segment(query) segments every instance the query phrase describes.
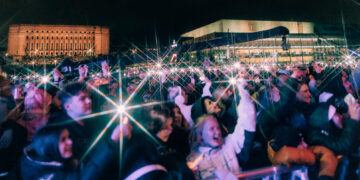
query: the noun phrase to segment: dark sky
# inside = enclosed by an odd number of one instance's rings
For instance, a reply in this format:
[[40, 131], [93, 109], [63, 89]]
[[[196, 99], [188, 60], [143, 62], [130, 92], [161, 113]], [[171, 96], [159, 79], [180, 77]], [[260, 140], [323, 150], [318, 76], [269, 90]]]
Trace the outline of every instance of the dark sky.
[[0, 46], [6, 43], [8, 27], [11, 24], [61, 24], [84, 25], [102, 25], [110, 27], [112, 46], [124, 44], [128, 42], [132, 42], [143, 47], [146, 42], [149, 46], [154, 45], [155, 35], [156, 33], [160, 39], [162, 44], [167, 44], [170, 40], [178, 38], [180, 34], [220, 19], [230, 18], [237, 19], [280, 20], [303, 20], [319, 22], [341, 22], [340, 7], [343, 6], [345, 22], [360, 22], [360, 0], [251, 0], [238, 0], [234, 1], [226, 0], [215, 1], [201, 0], [187, 0], [175, 1], [167, 0], [155, 1], [125, 0], [104, 0], [100, 1], [90, 0], [0, 0]]

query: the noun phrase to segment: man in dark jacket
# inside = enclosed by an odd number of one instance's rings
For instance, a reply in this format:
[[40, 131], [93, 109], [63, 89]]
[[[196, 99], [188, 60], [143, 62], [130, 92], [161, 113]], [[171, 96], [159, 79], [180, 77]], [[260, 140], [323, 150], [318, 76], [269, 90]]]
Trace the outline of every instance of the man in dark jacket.
[[89, 147], [95, 138], [97, 134], [95, 130], [93, 129], [91, 124], [92, 122], [87, 119], [82, 119], [86, 116], [92, 114], [92, 101], [90, 97], [90, 94], [85, 84], [81, 83], [72, 83], [65, 86], [62, 91], [59, 95], [59, 99], [61, 100], [64, 112], [62, 114], [55, 118], [54, 123], [63, 125], [63, 123], [70, 132], [70, 136], [73, 141], [73, 148], [74, 158], [81, 159], [85, 152]]

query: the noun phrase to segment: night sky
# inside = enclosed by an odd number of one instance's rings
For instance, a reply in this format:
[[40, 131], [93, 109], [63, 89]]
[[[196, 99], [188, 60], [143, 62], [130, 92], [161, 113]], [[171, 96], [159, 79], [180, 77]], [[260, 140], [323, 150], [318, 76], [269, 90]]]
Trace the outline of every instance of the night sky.
[[6, 46], [8, 28], [10, 24], [59, 24], [82, 25], [98, 25], [109, 26], [111, 31], [111, 44], [112, 48], [117, 47], [122, 48], [130, 42], [143, 47], [147, 44], [149, 46], [153, 46], [155, 41], [155, 33], [160, 40], [161, 44], [166, 45], [173, 39], [177, 39], [179, 35], [193, 29], [220, 19], [240, 19], [275, 20], [292, 20], [322, 22], [341, 22], [340, 7], [343, 6], [345, 23], [356, 22], [360, 22], [360, 0], [251, 0], [239, 0], [235, 1], [225, 0], [218, 1], [194, 0], [170, 1], [171, 0], [153, 1], [127, 0], [119, 0], [115, 1], [107, 0], [98, 1], [92, 0], [59, 0], [55, 1], [51, 0], [0, 0], [0, 46]]

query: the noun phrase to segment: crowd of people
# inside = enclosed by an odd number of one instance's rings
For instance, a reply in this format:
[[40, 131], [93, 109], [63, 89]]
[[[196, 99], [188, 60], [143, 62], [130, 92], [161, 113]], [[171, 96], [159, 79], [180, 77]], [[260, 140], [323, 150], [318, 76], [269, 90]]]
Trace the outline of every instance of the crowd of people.
[[78, 77], [66, 77], [57, 68], [53, 69], [50, 75], [33, 79], [0, 77], [0, 178], [9, 179], [201, 179], [236, 179], [242, 171], [277, 165], [289, 166], [304, 165], [308, 168], [307, 176], [311, 179], [351, 179], [357, 177], [356, 173], [360, 164], [360, 140], [357, 135], [360, 117], [360, 106], [358, 100], [359, 90], [358, 86], [360, 71], [355, 65], [312, 62], [310, 64], [254, 66], [238, 62], [225, 68], [207, 66], [177, 68], [160, 65], [149, 70], [128, 71], [125, 76], [111, 68], [106, 61], [101, 63], [102, 73], [97, 77], [90, 77], [91, 70], [85, 65], [78, 66]]

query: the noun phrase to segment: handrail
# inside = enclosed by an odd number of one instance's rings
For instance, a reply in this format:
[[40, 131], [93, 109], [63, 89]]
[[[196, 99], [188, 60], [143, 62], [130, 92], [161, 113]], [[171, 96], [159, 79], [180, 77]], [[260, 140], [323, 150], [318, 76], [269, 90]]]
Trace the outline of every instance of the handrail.
[[291, 172], [297, 170], [302, 170], [306, 171], [308, 167], [304, 166], [295, 166], [291, 168], [281, 165], [277, 165], [279, 166], [273, 166], [262, 168], [257, 169], [253, 170], [245, 171], [235, 176], [239, 179], [255, 179], [263, 177], [270, 176], [278, 175]]

